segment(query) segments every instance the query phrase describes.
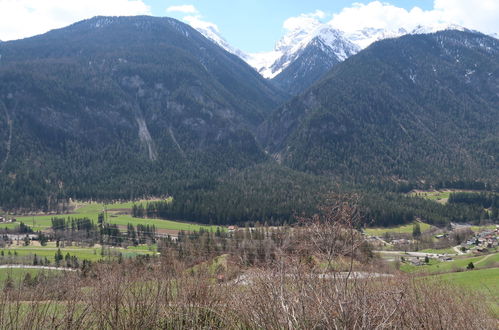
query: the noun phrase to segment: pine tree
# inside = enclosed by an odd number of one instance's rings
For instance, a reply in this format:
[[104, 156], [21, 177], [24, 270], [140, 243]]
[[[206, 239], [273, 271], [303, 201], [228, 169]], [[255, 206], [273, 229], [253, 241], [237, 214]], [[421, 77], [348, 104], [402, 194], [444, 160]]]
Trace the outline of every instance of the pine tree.
[[10, 290], [14, 288], [14, 282], [12, 278], [9, 273], [7, 278], [4, 283], [4, 290]]
[[25, 274], [24, 278], [22, 284], [23, 282], [23, 286], [31, 286], [35, 283], [33, 283], [33, 279], [30, 273], [29, 272]]
[[54, 257], [54, 258], [56, 265], [56, 266], [60, 266], [60, 263], [64, 258], [60, 249], [58, 249]]
[[413, 229], [412, 236], [416, 239], [420, 238], [421, 234], [421, 230], [419, 222], [418, 222], [414, 224]]

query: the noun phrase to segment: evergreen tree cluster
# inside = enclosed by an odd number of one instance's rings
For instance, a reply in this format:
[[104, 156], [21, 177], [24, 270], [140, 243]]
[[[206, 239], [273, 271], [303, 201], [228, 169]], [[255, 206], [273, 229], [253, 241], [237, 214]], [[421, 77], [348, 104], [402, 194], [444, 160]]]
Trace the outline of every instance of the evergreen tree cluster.
[[98, 243], [105, 245], [117, 246], [121, 246], [126, 243], [128, 245], [135, 245], [148, 243], [152, 243], [156, 241], [156, 229], [154, 225], [146, 225], [138, 224], [136, 227], [132, 224], [127, 224], [127, 232], [122, 232], [117, 224], [101, 223], [97, 225], [91, 220], [87, 218], [79, 218], [69, 217], [65, 218], [55, 217], [52, 220], [52, 228], [54, 232], [54, 237], [58, 246], [63, 240], [69, 243], [78, 242], [90, 245]]

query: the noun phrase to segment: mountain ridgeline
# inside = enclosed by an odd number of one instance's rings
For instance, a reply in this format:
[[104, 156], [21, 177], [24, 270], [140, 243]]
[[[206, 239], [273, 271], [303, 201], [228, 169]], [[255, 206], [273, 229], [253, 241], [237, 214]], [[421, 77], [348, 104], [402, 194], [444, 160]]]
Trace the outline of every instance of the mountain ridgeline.
[[[497, 188], [499, 173], [499, 40], [469, 31], [445, 31], [432, 34], [410, 35], [378, 42], [357, 54], [358, 48], [347, 42], [337, 44], [318, 38], [307, 44], [289, 66], [272, 80], [265, 79], [241, 59], [223, 49], [194, 29], [173, 18], [135, 17], [96, 17], [34, 38], [0, 43], [0, 207], [4, 209], [52, 210], [68, 199], [133, 199], [150, 196], [173, 196], [173, 202], [167, 209], [169, 218], [224, 224], [263, 221], [275, 224], [293, 220], [293, 215], [311, 212], [327, 192], [339, 187], [369, 192], [369, 210], [380, 224], [406, 222], [425, 215], [440, 223], [462, 220], [462, 212], [390, 195], [391, 204], [372, 190], [402, 185], [409, 187], [432, 187], [443, 183], [469, 182]], [[392, 205], [390, 210], [377, 211], [380, 205]], [[471, 212], [480, 217], [482, 209]], [[289, 100], [288, 92], [298, 95]]]

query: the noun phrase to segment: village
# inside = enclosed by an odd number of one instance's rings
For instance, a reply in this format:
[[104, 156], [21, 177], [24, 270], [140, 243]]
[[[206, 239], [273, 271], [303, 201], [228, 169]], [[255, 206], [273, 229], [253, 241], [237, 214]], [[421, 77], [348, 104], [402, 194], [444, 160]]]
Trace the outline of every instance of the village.
[[452, 224], [449, 229], [439, 229], [432, 227], [421, 233], [419, 235], [398, 229], [388, 229], [382, 236], [365, 234], [367, 240], [386, 261], [404, 263], [413, 266], [424, 266], [434, 262], [451, 262], [461, 258], [482, 256], [497, 253], [499, 249], [499, 225], [492, 226], [492, 225], [480, 227], [467, 225], [460, 225]]

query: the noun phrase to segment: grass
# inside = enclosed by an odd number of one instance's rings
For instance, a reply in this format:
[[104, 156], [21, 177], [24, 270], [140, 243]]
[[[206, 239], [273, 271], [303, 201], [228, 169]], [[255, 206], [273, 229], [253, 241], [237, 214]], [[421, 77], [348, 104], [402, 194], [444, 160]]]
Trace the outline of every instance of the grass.
[[[107, 219], [108, 223], [126, 227], [129, 223], [135, 226], [139, 224], [144, 225], [154, 225], [157, 230], [188, 231], [199, 231], [201, 228], [209, 231], [217, 231], [217, 226], [204, 225], [166, 220], [154, 219], [134, 218], [129, 214], [133, 204], [145, 203], [149, 201], [144, 201], [117, 203], [113, 204], [91, 203], [76, 203], [76, 207], [75, 212], [71, 214], [55, 215], [31, 216], [25, 216], [17, 217], [17, 222], [23, 222], [31, 227], [36, 231], [43, 231], [51, 228], [51, 219], [54, 217], [76, 217], [81, 218], [85, 217], [90, 219], [96, 223], [99, 215], [106, 207], [108, 216]], [[1, 228], [7, 228], [11, 229], [20, 225], [17, 223], [3, 225]], [[221, 226], [220, 230], [225, 230]]]
[[115, 217], [109, 217], [108, 222], [114, 224], [125, 226], [129, 223], [133, 224], [135, 227], [137, 224], [148, 225], [154, 225], [158, 229], [172, 230], [181, 231], [199, 231], [200, 229], [204, 229], [210, 231], [216, 231], [217, 226], [209, 226], [197, 224], [180, 222], [168, 220], [152, 219], [133, 218], [132, 216], [128, 215], [122, 215]]
[[474, 233], [479, 232], [487, 230], [494, 230], [496, 227], [496, 225], [486, 225], [484, 226], [470, 226], [470, 228]]
[[414, 197], [418, 197], [434, 201], [444, 204], [446, 204], [447, 203], [451, 193], [462, 192], [472, 192], [469, 190], [441, 190], [421, 191], [417, 190], [419, 191], [414, 191], [409, 193], [409, 195]]
[[[147, 247], [143, 246], [126, 249], [122, 248], [114, 248], [104, 247], [104, 256], [102, 256], [102, 249], [99, 247], [88, 248], [84, 247], [68, 246], [60, 249], [64, 257], [68, 253], [72, 256], [76, 256], [80, 261], [84, 260], [95, 261], [111, 259], [115, 259], [120, 252], [125, 258], [131, 257], [135, 257], [139, 255], [151, 255], [156, 253], [154, 250], [150, 251]], [[0, 256], [1, 261], [9, 263], [32, 263], [35, 254], [41, 258], [46, 258], [53, 263], [55, 254], [58, 249], [55, 245], [55, 242], [44, 247], [36, 246], [12, 246], [9, 248], [0, 249], [0, 254], [2, 250], [5, 256]]]
[[39, 274], [42, 273], [46, 275], [50, 275], [59, 273], [61, 271], [55, 270], [33, 269], [8, 268], [7, 268], [2, 268], [0, 271], [0, 287], [1, 289], [9, 276], [12, 279], [15, 285], [19, 284], [29, 272], [33, 279], [35, 277]]
[[446, 248], [444, 249], [426, 249], [418, 251], [417, 252], [429, 253], [436, 254], [457, 254], [455, 250], [451, 248]]
[[451, 193], [456, 192], [458, 192], [458, 190], [454, 191], [450, 190], [444, 190], [440, 191], [416, 191], [409, 193], [410, 196], [415, 197], [423, 198], [429, 200], [430, 200], [441, 203], [441, 204], [445, 204], [447, 203]]
[[[374, 228], [367, 228], [365, 229], [365, 233], [371, 236], [378, 236], [380, 237], [384, 235], [382, 234], [389, 233], [395, 233], [412, 234], [413, 228], [413, 227], [416, 222], [410, 224], [394, 227], [382, 228], [384, 227]], [[431, 227], [431, 225], [421, 222], [419, 222], [420, 226], [422, 232], [429, 230]]]
[[490, 269], [485, 269], [436, 275], [432, 277], [442, 280], [484, 295], [485, 299], [489, 302], [492, 310], [496, 318], [499, 318], [499, 268], [488, 268]]
[[400, 270], [411, 273], [440, 273], [453, 272], [461, 270], [465, 270], [467, 266], [472, 261], [476, 269], [481, 269], [493, 266], [499, 263], [499, 253], [489, 254], [489, 255], [474, 257], [458, 257], [452, 261], [444, 262], [440, 262], [435, 260], [431, 260], [429, 264], [421, 266], [416, 266], [409, 264], [405, 263], [401, 265]]

